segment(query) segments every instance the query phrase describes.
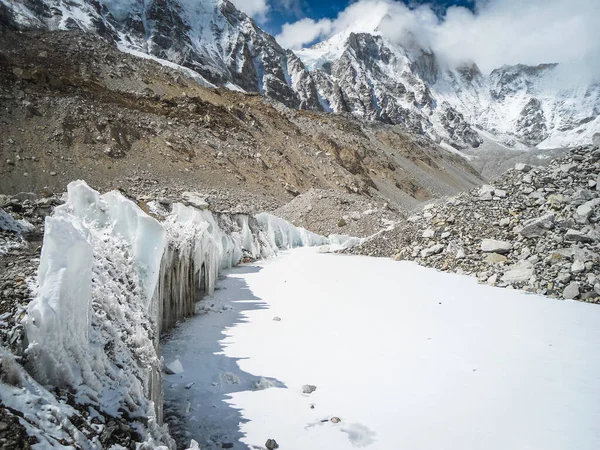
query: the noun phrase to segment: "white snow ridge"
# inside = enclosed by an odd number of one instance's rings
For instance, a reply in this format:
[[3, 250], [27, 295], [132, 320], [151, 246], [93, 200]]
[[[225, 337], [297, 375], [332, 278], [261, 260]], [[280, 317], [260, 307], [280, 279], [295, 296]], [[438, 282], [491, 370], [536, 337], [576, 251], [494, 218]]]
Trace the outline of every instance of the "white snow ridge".
[[[68, 201], [47, 218], [35, 300], [30, 303], [24, 320], [28, 346], [26, 351], [28, 370], [34, 376], [35, 382], [9, 354], [2, 355], [3, 364], [17, 380], [12, 384], [0, 384], [0, 396], [2, 402], [23, 413], [27, 420], [23, 421], [29, 433], [38, 437], [43, 448], [65, 448], [58, 441], [64, 439], [83, 448], [103, 448], [97, 437], [88, 438], [69, 422], [75, 409], [58, 400], [43, 385], [67, 389], [74, 394], [74, 403], [116, 417], [126, 416], [137, 421], [137, 431], [145, 440], [145, 448], [174, 448], [174, 444], [162, 422], [162, 362], [159, 352], [159, 334], [180, 319], [193, 313], [197, 292], [213, 293], [220, 270], [239, 264], [243, 257], [256, 258], [272, 256], [280, 249], [329, 243], [328, 239], [295, 227], [271, 215], [219, 217], [183, 204], [174, 204], [172, 212], [161, 211], [160, 222], [117, 191], [101, 195], [81, 180], [68, 184]], [[160, 211], [159, 205], [150, 204], [151, 210]]]

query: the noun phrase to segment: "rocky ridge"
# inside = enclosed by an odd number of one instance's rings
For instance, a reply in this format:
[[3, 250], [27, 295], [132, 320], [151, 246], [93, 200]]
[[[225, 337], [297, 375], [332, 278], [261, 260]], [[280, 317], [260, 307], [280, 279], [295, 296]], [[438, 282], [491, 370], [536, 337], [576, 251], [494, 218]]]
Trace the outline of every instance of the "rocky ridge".
[[138, 2], [91, 1], [73, 2], [61, 0], [30, 0], [21, 5], [2, 0], [0, 4], [0, 17], [12, 27], [22, 29], [53, 30], [80, 30], [97, 35], [111, 42], [119, 43], [124, 50], [140, 52], [190, 69], [200, 75], [198, 82], [206, 86], [225, 86], [238, 90], [257, 92], [295, 108], [310, 109], [320, 109], [315, 88], [302, 63], [293, 53], [281, 47], [272, 36], [260, 29], [250, 17], [240, 11], [228, 0], [201, 0], [193, 2], [181, 0]]
[[457, 67], [450, 67], [442, 62], [435, 53], [409, 37], [399, 40], [388, 39], [375, 24], [372, 32], [343, 32], [310, 48], [296, 51], [309, 70], [321, 99], [327, 109], [339, 113], [350, 113], [361, 118], [401, 124], [414, 131], [425, 134], [437, 142], [444, 142], [458, 149], [478, 148], [488, 138], [510, 148], [523, 149], [534, 147], [548, 149], [587, 144], [600, 125], [600, 84], [596, 81], [565, 81], [564, 68], [555, 64], [503, 66], [486, 75], [473, 63], [465, 63]]
[[491, 184], [463, 193], [439, 203], [428, 204], [423, 210], [396, 224], [392, 230], [385, 231], [347, 252], [366, 255], [393, 257], [398, 260], [409, 260], [441, 270], [476, 276], [480, 282], [500, 287], [517, 288], [551, 297], [600, 303], [600, 158], [600, 148], [595, 145], [572, 149], [568, 155], [552, 161], [548, 167], [535, 167], [521, 163]]

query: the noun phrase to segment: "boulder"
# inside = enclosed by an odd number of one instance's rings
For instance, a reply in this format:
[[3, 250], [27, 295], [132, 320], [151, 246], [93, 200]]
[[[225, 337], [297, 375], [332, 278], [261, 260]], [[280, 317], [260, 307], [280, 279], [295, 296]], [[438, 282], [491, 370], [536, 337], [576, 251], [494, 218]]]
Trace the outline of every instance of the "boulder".
[[559, 168], [562, 173], [570, 173], [576, 171], [578, 168], [578, 164], [574, 163], [568, 163], [560, 166], [560, 168]]
[[529, 172], [533, 168], [531, 165], [523, 163], [517, 163], [515, 166], [515, 170], [525, 173]]
[[584, 262], [580, 260], [576, 260], [571, 266], [571, 273], [578, 274], [583, 272], [587, 269]]
[[577, 298], [580, 294], [580, 284], [577, 282], [572, 282], [564, 289], [563, 293], [563, 297], [566, 299], [573, 299]]
[[30, 192], [21, 192], [12, 196], [12, 199], [20, 202], [29, 201], [34, 201], [37, 197], [38, 196], [34, 193]]
[[576, 191], [569, 197], [569, 201], [576, 206], [577, 206], [581, 205], [593, 199], [593, 195], [591, 191], [587, 189], [580, 189]]
[[543, 216], [525, 221], [521, 230], [520, 233], [523, 237], [530, 238], [535, 238], [539, 237], [547, 231], [554, 227], [555, 217], [555, 213], [549, 213]]
[[493, 264], [497, 264], [502, 263], [507, 261], [507, 257], [503, 255], [496, 253], [489, 253], [491, 254], [487, 255], [485, 259], [487, 263]]
[[431, 229], [428, 229], [424, 231], [422, 235], [423, 238], [433, 238], [435, 235], [435, 231]]
[[577, 208], [574, 217], [577, 222], [581, 224], [587, 224], [590, 218], [600, 203], [600, 199], [594, 199], [589, 201], [588, 201], [578, 207]]
[[437, 244], [435, 245], [425, 249], [421, 250], [420, 254], [422, 258], [427, 258], [436, 254], [437, 254], [441, 253], [445, 246], [441, 244]]
[[165, 373], [170, 375], [183, 373], [184, 369], [179, 359], [177, 359], [165, 366]]
[[584, 232], [572, 229], [570, 229], [566, 232], [565, 236], [565, 240], [568, 241], [575, 242], [590, 243], [594, 241], [594, 239], [585, 233]]
[[520, 261], [520, 262], [510, 267], [508, 271], [504, 273], [502, 277], [502, 281], [507, 283], [511, 283], [524, 282], [529, 280], [534, 274], [534, 267], [530, 262], [526, 261]]
[[183, 200], [186, 205], [194, 207], [201, 210], [205, 210], [208, 209], [209, 205], [205, 198], [198, 193], [194, 192], [185, 192], [181, 195]]
[[483, 185], [479, 190], [479, 199], [481, 200], [488, 201], [492, 200], [494, 193], [495, 189], [493, 186], [489, 185]]
[[505, 254], [509, 252], [512, 248], [512, 244], [510, 242], [491, 239], [483, 239], [481, 243], [481, 251], [488, 253], [494, 253]]

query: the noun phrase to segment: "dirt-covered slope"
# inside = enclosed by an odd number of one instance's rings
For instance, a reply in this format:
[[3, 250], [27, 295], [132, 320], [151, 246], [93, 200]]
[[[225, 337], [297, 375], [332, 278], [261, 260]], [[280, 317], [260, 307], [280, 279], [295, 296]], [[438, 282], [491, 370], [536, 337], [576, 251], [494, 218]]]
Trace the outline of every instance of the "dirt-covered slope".
[[470, 188], [481, 181], [480, 177], [463, 159], [429, 143], [422, 137], [407, 134], [402, 128], [377, 124], [366, 124], [341, 116], [291, 110], [257, 96], [220, 89], [204, 88], [180, 71], [149, 60], [120, 52], [112, 45], [80, 32], [14, 32], [3, 29], [0, 35], [0, 192], [39, 191], [45, 187], [60, 193], [72, 179], [84, 179], [98, 189], [122, 189], [133, 195], [151, 192], [167, 197], [177, 195], [182, 190], [203, 190], [217, 197], [229, 195], [225, 208], [244, 202], [249, 209], [273, 209], [310, 188], [326, 188], [378, 198], [382, 195], [391, 203], [405, 205]]

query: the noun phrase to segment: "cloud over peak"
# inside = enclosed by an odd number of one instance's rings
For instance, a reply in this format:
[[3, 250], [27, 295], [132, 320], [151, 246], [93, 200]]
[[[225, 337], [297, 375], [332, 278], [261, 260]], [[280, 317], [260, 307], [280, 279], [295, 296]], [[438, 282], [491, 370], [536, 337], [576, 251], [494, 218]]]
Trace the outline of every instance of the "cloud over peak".
[[409, 32], [421, 46], [431, 49], [451, 64], [474, 60], [485, 73], [505, 64], [526, 64], [535, 65], [548, 62], [569, 63], [590, 74], [597, 80], [600, 76], [600, 0], [477, 0], [475, 12], [463, 7], [450, 7], [440, 20], [429, 5], [411, 9], [401, 2], [390, 0], [359, 0], [352, 3], [334, 19], [315, 20], [306, 18], [293, 23], [285, 24], [277, 39], [283, 47], [298, 48], [314, 42], [324, 40], [344, 31], [371, 32], [381, 23], [378, 31], [390, 40], [397, 40]]

